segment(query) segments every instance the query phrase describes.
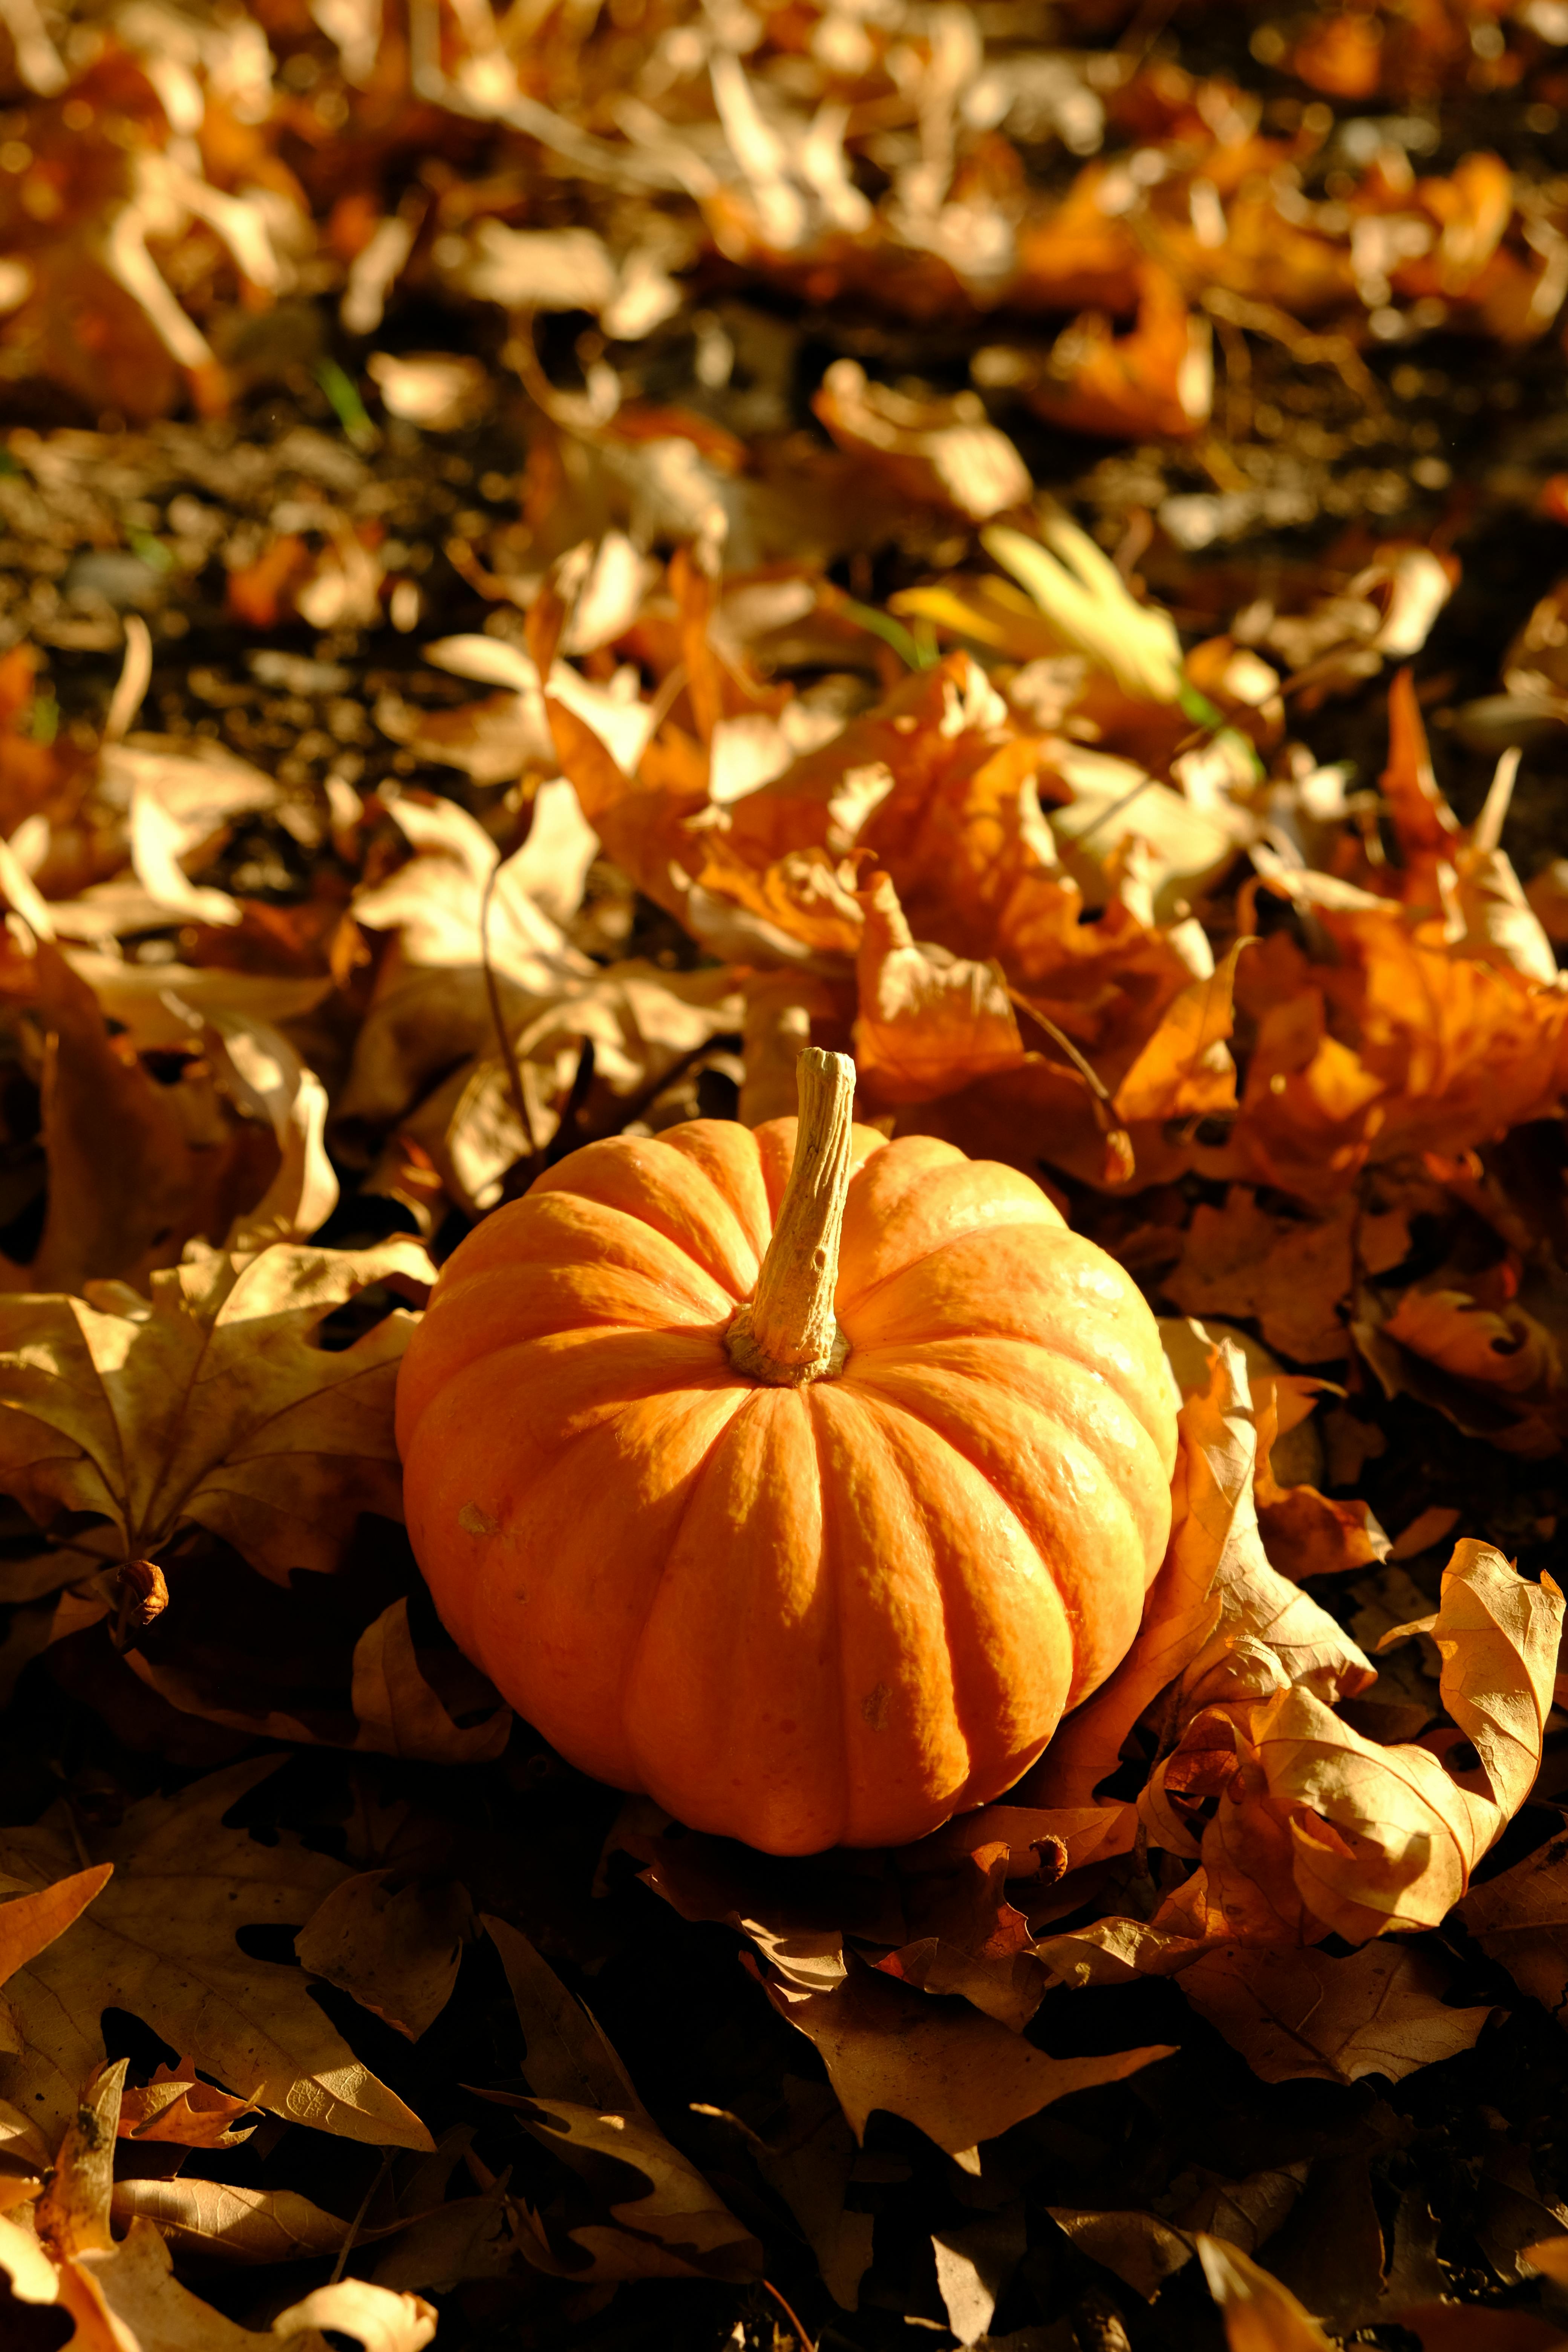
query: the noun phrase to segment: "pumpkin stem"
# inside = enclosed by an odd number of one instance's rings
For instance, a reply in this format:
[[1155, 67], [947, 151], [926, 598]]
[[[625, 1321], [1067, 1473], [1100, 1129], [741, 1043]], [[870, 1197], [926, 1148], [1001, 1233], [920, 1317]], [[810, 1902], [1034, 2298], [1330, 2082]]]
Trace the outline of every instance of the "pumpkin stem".
[[798, 1122], [794, 1165], [752, 1299], [736, 1311], [726, 1341], [735, 1370], [771, 1385], [800, 1385], [838, 1372], [848, 1351], [834, 1313], [843, 1215], [851, 1176], [851, 1133], [856, 1070], [850, 1056], [808, 1046], [797, 1058]]

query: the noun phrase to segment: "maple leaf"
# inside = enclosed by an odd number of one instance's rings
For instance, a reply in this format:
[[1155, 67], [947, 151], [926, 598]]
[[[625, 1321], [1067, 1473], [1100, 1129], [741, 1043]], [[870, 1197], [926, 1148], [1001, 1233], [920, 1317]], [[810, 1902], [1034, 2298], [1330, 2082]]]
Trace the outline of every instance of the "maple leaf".
[[916, 945], [889, 877], [879, 873], [857, 897], [865, 915], [865, 931], [858, 961], [858, 1009], [854, 1032], [857, 1069], [873, 1099], [887, 1103], [921, 1102], [952, 1091], [982, 1076], [1020, 1066], [1026, 1057], [1003, 972], [997, 963], [979, 964]]
[[[430, 2144], [423, 2125], [350, 2051], [310, 1995], [302, 1971], [247, 1958], [235, 1940], [238, 1928], [307, 1921], [328, 1892], [351, 1874], [346, 1867], [286, 1839], [270, 1847], [224, 1823], [224, 1815], [277, 1765], [268, 1758], [199, 1780], [175, 1799], [146, 1798], [103, 1844], [116, 1873], [76, 1925], [13, 1977], [5, 1993], [18, 2027], [20, 2048], [0, 2058], [0, 2092], [36, 2126], [63, 2126], [75, 2106], [76, 2087], [102, 2059], [99, 2013], [110, 2005], [130, 2011], [249, 2104], [351, 2138], [418, 2148]], [[0, 1855], [12, 1882], [37, 1885], [72, 1854], [68, 1830], [56, 1818], [7, 1833]]]
[[431, 1274], [419, 1246], [397, 1241], [359, 1254], [279, 1244], [250, 1255], [199, 1249], [182, 1266], [153, 1276], [151, 1302], [121, 1284], [93, 1284], [86, 1298], [18, 1296], [0, 1302], [0, 1482], [43, 1524], [63, 1511], [91, 1511], [111, 1522], [127, 1559], [153, 1559], [184, 1523], [194, 1521], [233, 1542], [261, 1572], [282, 1583], [296, 1568], [333, 1569], [360, 1511], [400, 1517], [399, 1479], [390, 1417], [396, 1367], [413, 1325], [395, 1310], [347, 1349], [331, 1352], [310, 1342], [331, 1310], [381, 1282], [423, 1290]]

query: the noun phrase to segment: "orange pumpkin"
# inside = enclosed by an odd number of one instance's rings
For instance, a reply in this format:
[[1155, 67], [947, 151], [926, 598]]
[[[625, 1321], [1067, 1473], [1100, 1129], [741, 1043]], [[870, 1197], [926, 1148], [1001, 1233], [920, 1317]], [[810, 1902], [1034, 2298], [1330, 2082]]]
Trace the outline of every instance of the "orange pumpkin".
[[580, 1149], [477, 1229], [448, 1261], [401, 1369], [396, 1414], [410, 1537], [444, 1620], [458, 1642], [533, 1726], [585, 1772], [654, 1799], [688, 1823], [782, 1853], [909, 1841], [1006, 1790], [1044, 1748], [1062, 1713], [1099, 1684], [1128, 1650], [1168, 1537], [1175, 1423], [1154, 1318], [1118, 1265], [1072, 1232], [1029, 1179], [927, 1137], [892, 1141], [851, 1124], [852, 1063], [811, 1050], [800, 1057], [801, 1118], [755, 1129], [709, 1119]]

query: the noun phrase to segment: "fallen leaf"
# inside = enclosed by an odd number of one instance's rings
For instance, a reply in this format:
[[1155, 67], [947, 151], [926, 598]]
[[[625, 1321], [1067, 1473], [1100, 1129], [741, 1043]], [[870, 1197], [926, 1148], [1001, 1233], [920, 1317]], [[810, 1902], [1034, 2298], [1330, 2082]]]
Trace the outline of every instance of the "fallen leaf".
[[1540, 2001], [1550, 2014], [1560, 2017], [1568, 1986], [1568, 1839], [1557, 1836], [1507, 1870], [1469, 1889], [1459, 1908], [1466, 1926], [1490, 1957], [1505, 1967], [1521, 1991]]
[[765, 1985], [775, 2009], [816, 2045], [852, 2130], [862, 2139], [869, 2115], [878, 2107], [903, 2116], [970, 2169], [977, 2169], [976, 2147], [1074, 2091], [1121, 2080], [1171, 2053], [1167, 2046], [1151, 2046], [1088, 2058], [1054, 2059], [973, 2009], [923, 2000], [870, 1971], [855, 1967], [833, 1992], [801, 1991], [782, 1981]]
[[1000, 965], [973, 963], [914, 942], [889, 877], [879, 873], [857, 897], [866, 920], [857, 969], [859, 1002], [854, 1034], [857, 1071], [873, 1101], [890, 1104], [928, 1101], [992, 1073], [1017, 1067], [1026, 1056]]
[[184, 2147], [241, 2145], [249, 2134], [231, 2128], [236, 2120], [252, 2113], [247, 2100], [237, 2099], [198, 2078], [194, 2060], [172, 2068], [159, 2064], [145, 2086], [127, 2088], [121, 2101], [119, 2136], [147, 2142], [166, 2143]]
[[1309, 1691], [1289, 1689], [1270, 1700], [1252, 1733], [1273, 1795], [1291, 1802], [1297, 1881], [1315, 1914], [1352, 1942], [1394, 1929], [1435, 1926], [1463, 1895], [1476, 1864], [1524, 1801], [1539, 1768], [1563, 1612], [1562, 1594], [1548, 1577], [1539, 1588], [1527, 1582], [1491, 1548], [1468, 1538], [1455, 1548], [1432, 1631], [1443, 1658], [1441, 1701], [1479, 1761], [1447, 1764], [1427, 1746], [1381, 1747], [1352, 1730]]
[[250, 2264], [303, 2261], [337, 2252], [346, 2239], [348, 2224], [296, 2192], [243, 2188], [213, 2180], [130, 2178], [115, 2183], [110, 2208], [112, 2221], [123, 2230], [140, 2220], [153, 2225], [174, 2252], [224, 2263]]
[[1149, 2303], [1153, 2303], [1166, 2281], [1191, 2261], [1194, 2250], [1191, 2237], [1152, 2214], [1135, 2210], [1107, 2210], [1048, 2206], [1049, 2216], [1080, 2252], [1110, 2272]]
[[471, 1907], [465, 1890], [454, 1882], [415, 1879], [398, 1885], [399, 1873], [384, 1870], [359, 1874], [330, 1891], [296, 1936], [293, 1944], [302, 1968], [344, 1991], [411, 2041], [417, 2041], [445, 2008], [456, 1986]]
[[370, 1625], [355, 1645], [351, 1703], [358, 1724], [354, 1747], [370, 1752], [451, 1764], [474, 1763], [491, 1759], [504, 1751], [511, 1727], [511, 1710], [500, 1705], [479, 1723], [463, 1728], [456, 1724], [420, 1670], [408, 1626], [408, 1602], [401, 1598]]
[[223, 1238], [206, 1230], [220, 1211], [213, 1176], [223, 1171], [216, 1150], [194, 1149], [179, 1115], [174, 1089], [158, 1085], [133, 1053], [111, 1037], [97, 998], [51, 940], [40, 938], [24, 971], [29, 1008], [45, 1034], [40, 1089], [43, 1144], [48, 1161], [48, 1202], [40, 1246], [25, 1272], [9, 1268], [6, 1287], [79, 1291], [90, 1280], [123, 1277], [144, 1281], [150, 1267], [169, 1263], [192, 1237]]
[[560, 2099], [626, 2112], [641, 2111], [635, 2089], [619, 2060], [589, 2013], [573, 1997], [529, 1939], [506, 1921], [486, 1915], [480, 1922], [501, 1959], [525, 2039], [525, 2077], [535, 2095], [547, 2101]]
[[[148, 1797], [103, 1843], [116, 1874], [70, 1930], [12, 1978], [5, 1995], [19, 2026], [21, 2048], [0, 2058], [0, 2093], [41, 2124], [60, 2127], [75, 2109], [76, 2087], [100, 2061], [100, 2014], [108, 2006], [125, 2008], [248, 2102], [347, 2137], [421, 2148], [430, 2143], [419, 2120], [353, 2055], [310, 1996], [302, 1971], [247, 1958], [235, 1940], [237, 1928], [279, 1923], [304, 1925], [328, 1891], [350, 1874], [343, 1866], [286, 1840], [269, 1848], [222, 1818], [275, 1764], [267, 1758], [196, 1782], [174, 1801]], [[44, 1875], [70, 1842], [64, 1828], [48, 1822], [7, 1834], [5, 1869], [25, 1881]]]
[[950, 2328], [961, 2345], [967, 2347], [985, 2339], [994, 2313], [1027, 2249], [1027, 2228], [1021, 2202], [972, 2223], [935, 2233], [931, 2241], [939, 2289]]
[[261, 1571], [282, 1582], [295, 1568], [331, 1569], [362, 1509], [398, 1517], [399, 1474], [391, 1432], [392, 1389], [411, 1319], [395, 1310], [346, 1349], [329, 1351], [310, 1343], [327, 1314], [379, 1283], [424, 1286], [429, 1265], [417, 1245], [396, 1241], [360, 1254], [277, 1244], [249, 1257], [209, 1250], [152, 1277], [152, 1304], [121, 1284], [94, 1285], [91, 1299], [16, 1297], [0, 1303], [5, 1415], [0, 1420], [0, 1483], [45, 1524], [61, 1511], [95, 1511], [114, 1525], [126, 1558], [156, 1558], [181, 1525], [193, 1520], [232, 1540]]
[[[126, 2061], [94, 2070], [71, 2116], [50, 2181], [27, 2215], [31, 2229], [0, 2217], [0, 2263], [18, 2301], [36, 2305], [59, 2305], [76, 2324], [72, 2341], [119, 2352], [315, 2352], [324, 2327], [357, 2337], [366, 2352], [421, 2352], [435, 2333], [435, 2313], [424, 2301], [353, 2280], [319, 2290], [279, 2316], [268, 2335], [253, 2335], [203, 2303], [172, 2277], [172, 2253], [156, 2226], [136, 2212], [123, 2242], [110, 2236], [113, 2158]], [[270, 2200], [209, 2183], [134, 2181], [121, 2184], [121, 2212], [135, 2207], [141, 2192], [163, 2189], [187, 2222], [197, 2213], [233, 2233], [297, 2250], [324, 2251], [318, 2211], [302, 2198]]]
[[11, 1893], [0, 1906], [0, 1986], [32, 1960], [67, 1930], [101, 1891], [112, 1874], [113, 1864], [107, 1863], [70, 1874], [35, 1893]]
[[625, 2197], [611, 2197], [607, 2221], [576, 2223], [566, 2231], [566, 2246], [589, 2255], [588, 2265], [556, 2255], [543, 2218], [523, 2209], [531, 2234], [522, 2242], [528, 2262], [558, 2276], [606, 2281], [702, 2276], [743, 2280], [756, 2275], [761, 2253], [757, 2240], [727, 2210], [707, 2181], [640, 2110], [608, 2112], [552, 2099], [517, 2102], [517, 2112], [536, 2140], [563, 2158], [609, 2158], [640, 2175], [640, 2186]]
[[870, 473], [882, 478], [900, 497], [952, 508], [973, 521], [983, 521], [1027, 499], [1032, 487], [1027, 470], [1012, 443], [989, 421], [977, 394], [961, 394], [950, 402], [919, 401], [888, 387], [868, 383], [864, 370], [852, 359], [839, 359], [828, 368], [811, 404], [837, 446], [863, 457]]
[[1262, 2080], [1272, 2083], [1307, 2077], [1342, 2083], [1377, 2074], [1394, 2081], [1472, 2047], [1493, 2011], [1488, 2007], [1455, 2009], [1442, 2003], [1445, 1977], [1429, 1955], [1402, 1945], [1378, 1941], [1338, 1959], [1318, 1950], [1229, 1948], [1206, 1954], [1183, 1971], [1177, 1980], [1188, 2002], [1218, 2031]]
[[1211, 2294], [1222, 2310], [1229, 2352], [1332, 2352], [1332, 2342], [1290, 2292], [1242, 2252], [1220, 2239], [1199, 2234], [1195, 2245]]

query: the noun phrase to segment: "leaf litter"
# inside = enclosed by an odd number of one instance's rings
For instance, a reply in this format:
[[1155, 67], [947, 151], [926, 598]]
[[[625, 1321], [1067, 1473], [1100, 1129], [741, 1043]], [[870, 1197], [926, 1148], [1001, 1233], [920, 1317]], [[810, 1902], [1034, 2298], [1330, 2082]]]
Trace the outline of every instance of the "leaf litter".
[[[6, 0], [0, 91], [0, 2292], [16, 2340], [161, 2352], [219, 2346], [890, 2345], [921, 2330], [1020, 2352], [1366, 2344], [1489, 2352], [1568, 2341], [1563, 1716], [1557, 1674], [1568, 1348], [1564, 995], [1563, 304], [1568, 292], [1567, 18], [1541, 0], [1436, 0], [1342, 10], [842, 8], [120, 7], [91, 18]], [[1135, 1276], [1160, 1316], [1182, 1427], [1172, 1540], [1132, 1652], [1007, 1797], [907, 1850], [778, 1862], [702, 1835], [569, 1772], [447, 1641], [403, 1538], [390, 1402], [430, 1276], [467, 1230], [585, 1141], [788, 1110], [805, 1044], [855, 1053], [862, 1118], [1018, 1167]]]

